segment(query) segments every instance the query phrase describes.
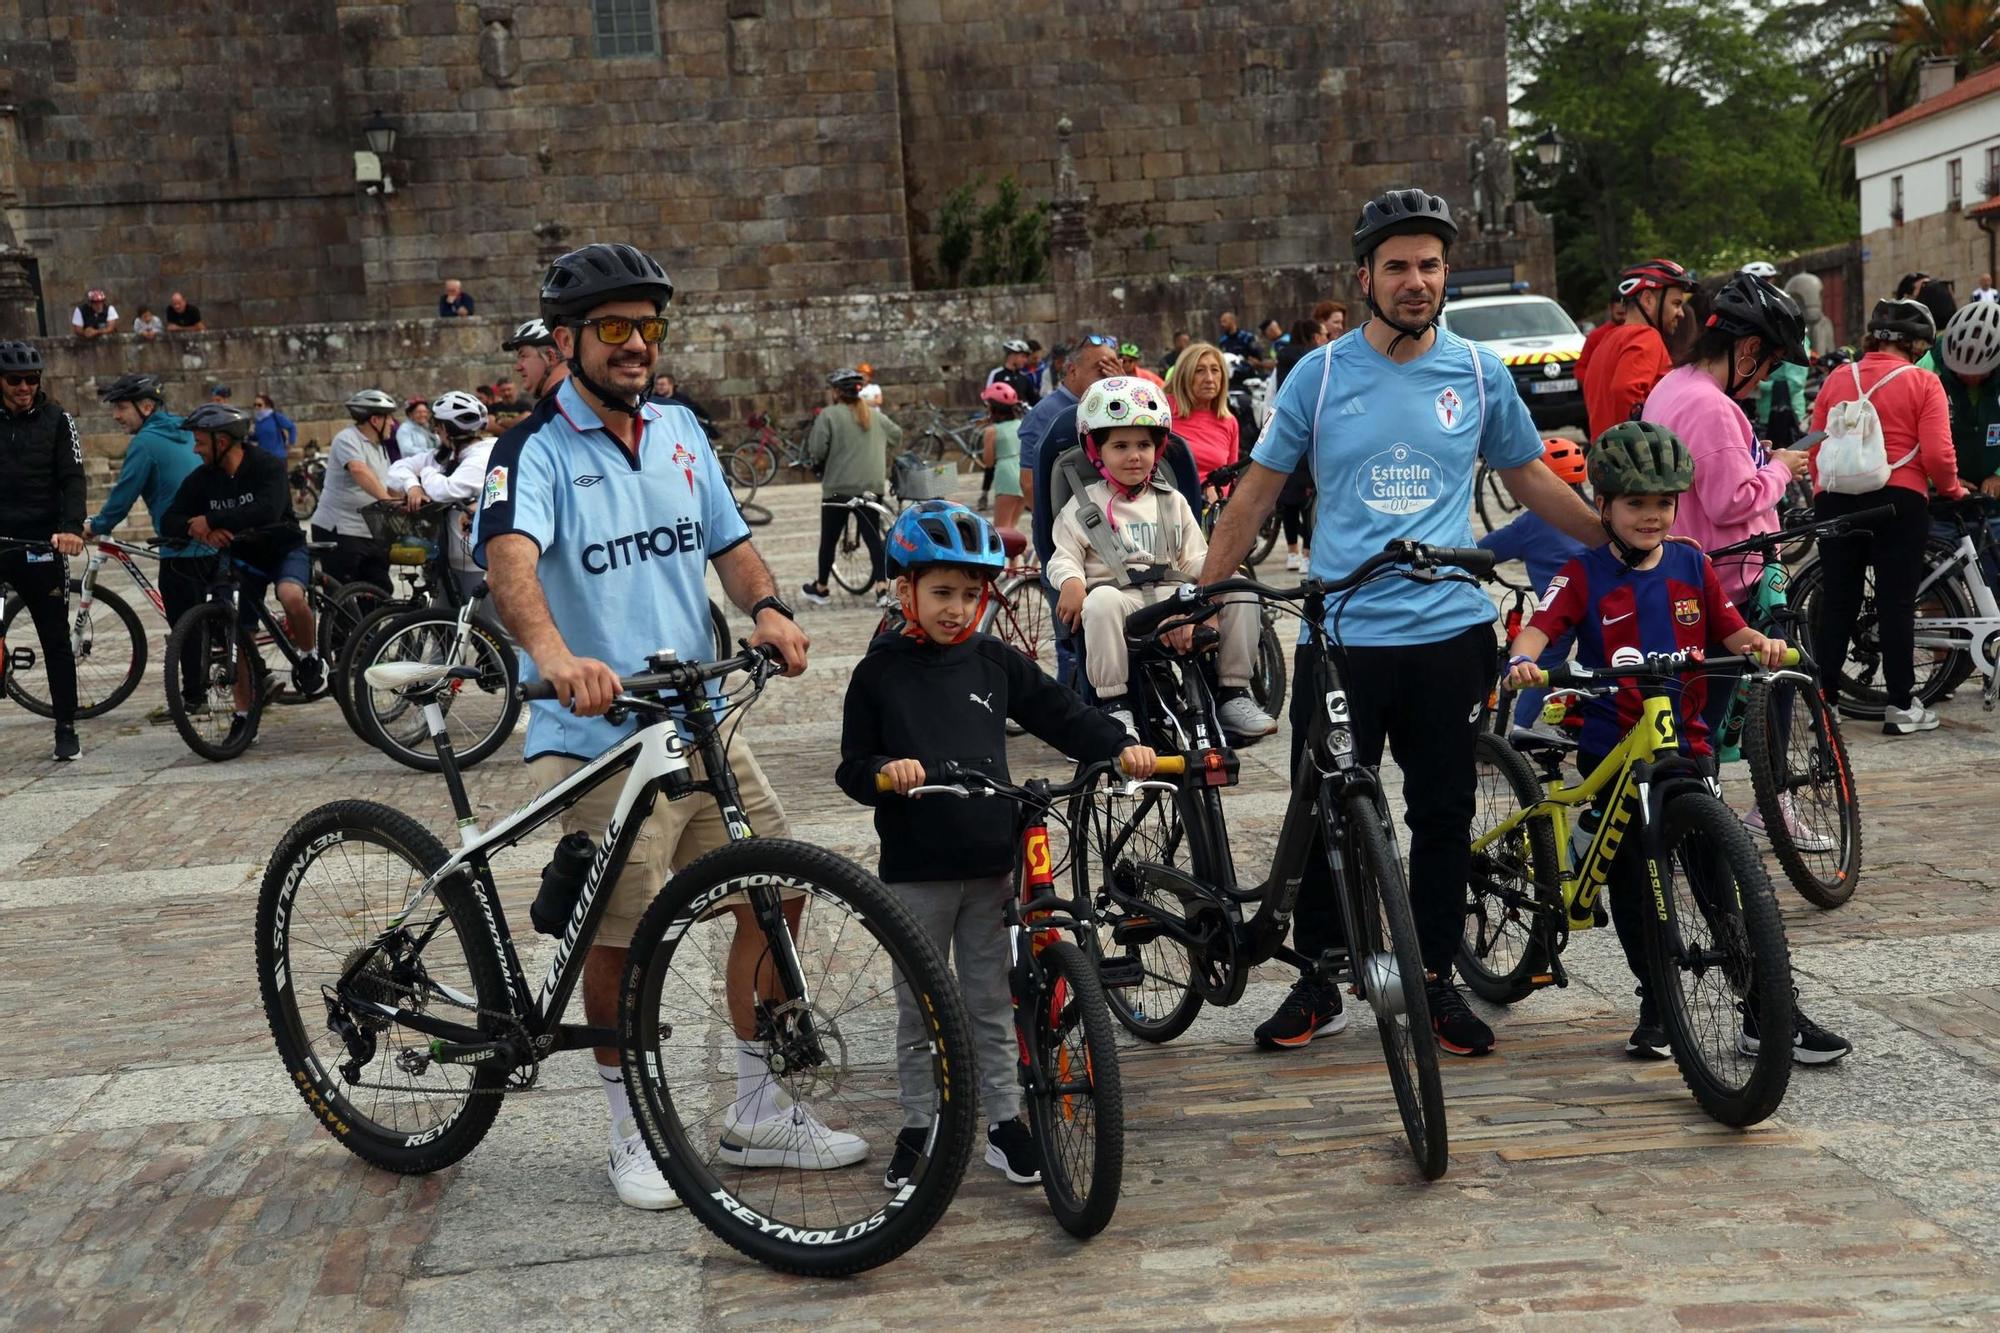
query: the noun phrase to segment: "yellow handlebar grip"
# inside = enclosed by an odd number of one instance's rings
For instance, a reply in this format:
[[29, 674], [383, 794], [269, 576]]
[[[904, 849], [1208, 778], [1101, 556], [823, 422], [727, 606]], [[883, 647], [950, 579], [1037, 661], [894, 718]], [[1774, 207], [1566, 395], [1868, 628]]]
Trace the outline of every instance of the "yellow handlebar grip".
[[1185, 773], [1185, 760], [1183, 756], [1175, 755], [1162, 755], [1157, 758], [1154, 771], [1157, 776], [1179, 776]]
[[875, 790], [879, 793], [889, 793], [895, 791], [894, 782], [886, 773], [878, 772], [875, 778]]
[[1795, 647], [1788, 647], [1784, 654], [1783, 665], [1787, 667], [1796, 667], [1803, 661], [1801, 651]]

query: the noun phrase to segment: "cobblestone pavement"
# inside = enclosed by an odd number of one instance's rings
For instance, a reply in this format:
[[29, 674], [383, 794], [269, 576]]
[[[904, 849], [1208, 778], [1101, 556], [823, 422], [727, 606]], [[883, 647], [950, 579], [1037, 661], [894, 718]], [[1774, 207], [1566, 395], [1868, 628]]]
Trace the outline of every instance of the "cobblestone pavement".
[[[147, 723], [160, 691], [155, 681], [109, 719], [86, 725], [81, 763], [48, 762], [46, 723], [0, 705], [0, 1006], [12, 1037], [0, 1048], [0, 1325], [23, 1328], [784, 1326], [824, 1328], [1019, 1325], [1021, 1302], [1060, 1307], [1073, 1327], [1351, 1326], [1703, 1328], [1894, 1325], [2000, 1327], [2000, 896], [1990, 858], [1997, 724], [1971, 697], [1952, 701], [1935, 736], [1894, 742], [1851, 728], [1869, 840], [1864, 885], [1846, 909], [1823, 915], [1780, 889], [1801, 986], [1813, 1015], [1856, 1041], [1857, 1054], [1832, 1070], [1799, 1070], [1779, 1117], [1747, 1134], [1706, 1121], [1668, 1066], [1630, 1064], [1619, 1053], [1634, 1001], [1609, 931], [1579, 936], [1569, 958], [1577, 983], [1495, 1016], [1503, 1042], [1490, 1059], [1446, 1063], [1453, 1161], [1441, 1182], [1420, 1184], [1401, 1143], [1377, 1045], [1358, 1027], [1291, 1056], [1257, 1055], [1246, 1038], [1282, 991], [1275, 972], [1167, 1048], [1128, 1048], [1125, 1199], [1109, 1232], [1081, 1247], [1053, 1226], [1038, 1190], [1013, 1189], [978, 1164], [942, 1225], [903, 1261], [860, 1279], [831, 1284], [780, 1277], [738, 1258], [680, 1212], [649, 1216], [618, 1207], [604, 1177], [602, 1102], [580, 1055], [549, 1066], [545, 1091], [509, 1100], [488, 1140], [463, 1165], [428, 1178], [399, 1178], [363, 1167], [308, 1120], [273, 1054], [253, 981], [251, 925], [261, 862], [287, 823], [325, 798], [367, 793], [446, 826], [439, 784], [363, 749], [329, 705], [277, 712], [249, 757], [221, 766], [190, 757], [168, 725]], [[831, 786], [841, 690], [876, 614], [849, 603], [803, 614], [817, 645], [810, 674], [774, 687], [751, 726], [801, 837], [871, 860], [869, 822]], [[1246, 863], [1267, 849], [1283, 804], [1283, 736], [1244, 752], [1244, 783], [1227, 796], [1234, 842]], [[769, 495], [778, 520], [758, 537], [788, 589], [807, 574], [815, 495], [797, 486]], [[472, 776], [488, 817], [530, 794], [523, 767], [496, 757]], [[505, 865], [509, 914], [519, 921], [543, 846]], [[1016, 771], [1052, 765], [1046, 750], [1020, 741]]]

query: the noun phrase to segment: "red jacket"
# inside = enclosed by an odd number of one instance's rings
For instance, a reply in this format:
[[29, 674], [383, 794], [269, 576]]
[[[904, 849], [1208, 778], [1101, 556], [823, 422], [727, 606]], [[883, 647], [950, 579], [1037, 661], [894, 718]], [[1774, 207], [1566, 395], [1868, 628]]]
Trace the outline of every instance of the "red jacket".
[[[1910, 460], [1894, 467], [1888, 483], [1926, 495], [1933, 484], [1941, 498], [1958, 499], [1967, 493], [1957, 474], [1948, 403], [1942, 384], [1934, 373], [1917, 366], [1902, 373], [1868, 398], [1881, 425], [1887, 461], [1893, 465], [1908, 456]], [[1856, 399], [1861, 391], [1870, 391], [1890, 372], [1908, 363], [1899, 355], [1880, 351], [1867, 353], [1857, 364], [1861, 390], [1856, 387], [1856, 370], [1844, 365], [1829, 373], [1813, 406], [1812, 430], [1823, 430], [1832, 407]], [[1814, 483], [1817, 491], [1817, 445], [1812, 449]]]
[[1587, 408], [1590, 434], [1593, 440], [1607, 429], [1629, 419], [1634, 408], [1643, 402], [1654, 386], [1672, 369], [1672, 359], [1660, 333], [1647, 323], [1612, 326], [1585, 349], [1588, 355], [1579, 359], [1578, 373]]

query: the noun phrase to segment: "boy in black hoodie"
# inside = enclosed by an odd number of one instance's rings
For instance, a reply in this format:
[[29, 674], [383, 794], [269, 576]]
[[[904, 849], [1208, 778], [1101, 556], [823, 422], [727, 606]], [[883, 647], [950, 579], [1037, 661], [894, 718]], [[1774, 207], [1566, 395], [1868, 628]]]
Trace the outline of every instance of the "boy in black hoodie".
[[[1007, 781], [1005, 723], [1010, 717], [1045, 742], [1082, 761], [1121, 757], [1132, 776], [1150, 776], [1156, 757], [1150, 748], [1128, 745], [1117, 723], [1053, 681], [1022, 653], [974, 630], [995, 576], [1006, 564], [998, 536], [987, 522], [961, 504], [928, 500], [900, 517], [887, 541], [887, 557], [906, 627], [878, 637], [853, 672], [846, 697], [838, 785], [855, 800], [875, 807], [880, 877], [915, 916], [942, 954], [955, 954], [956, 972], [973, 1030], [983, 1106], [989, 1123], [986, 1161], [1019, 1185], [1040, 1181], [1040, 1156], [1021, 1119], [1004, 906], [1013, 884], [1015, 809], [999, 800], [910, 799], [907, 795], [948, 759]], [[903, 1075], [905, 1122], [884, 1186], [899, 1189], [916, 1165], [934, 1112], [920, 1023], [899, 986], [899, 1048], [909, 1053]], [[877, 795], [877, 774], [888, 775], [896, 794]]]

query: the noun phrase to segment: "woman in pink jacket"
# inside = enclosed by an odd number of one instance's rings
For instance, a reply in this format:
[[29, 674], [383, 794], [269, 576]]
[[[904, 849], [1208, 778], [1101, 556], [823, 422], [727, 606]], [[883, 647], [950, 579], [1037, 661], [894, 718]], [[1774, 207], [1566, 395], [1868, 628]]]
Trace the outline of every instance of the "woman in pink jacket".
[[1883, 685], [1889, 698], [1883, 728], [1888, 735], [1908, 735], [1937, 728], [1938, 716], [1914, 697], [1915, 597], [1923, 570], [1923, 550], [1930, 530], [1928, 501], [1931, 486], [1945, 499], [1959, 499], [1967, 493], [1958, 476], [1946, 395], [1936, 374], [1912, 364], [1937, 337], [1930, 309], [1912, 300], [1884, 300], [1876, 303], [1867, 323], [1863, 358], [1829, 374], [1813, 407], [1812, 428], [1823, 430], [1833, 407], [1866, 394], [1880, 424], [1887, 462], [1894, 467], [1885, 487], [1860, 495], [1819, 490], [1814, 500], [1817, 518], [1833, 518], [1890, 506], [1895, 516], [1862, 532], [1820, 542], [1823, 583], [1813, 652], [1825, 694], [1832, 699], [1864, 598], [1864, 575], [1872, 565]]
[[[1791, 481], [1808, 473], [1808, 454], [1793, 450], [1769, 451], [1758, 441], [1739, 400], [1752, 393], [1781, 361], [1806, 362], [1804, 318], [1794, 300], [1766, 279], [1737, 272], [1716, 290], [1697, 338], [1677, 366], [1655, 386], [1643, 404], [1642, 419], [1670, 428], [1686, 444], [1694, 463], [1693, 488], [1682, 496], [1673, 530], [1708, 551], [1779, 528], [1777, 504]], [[1715, 568], [1723, 589], [1746, 615], [1762, 569], [1756, 560], [1724, 559]], [[1703, 713], [1712, 734], [1717, 734], [1734, 689], [1730, 681], [1711, 680]]]

